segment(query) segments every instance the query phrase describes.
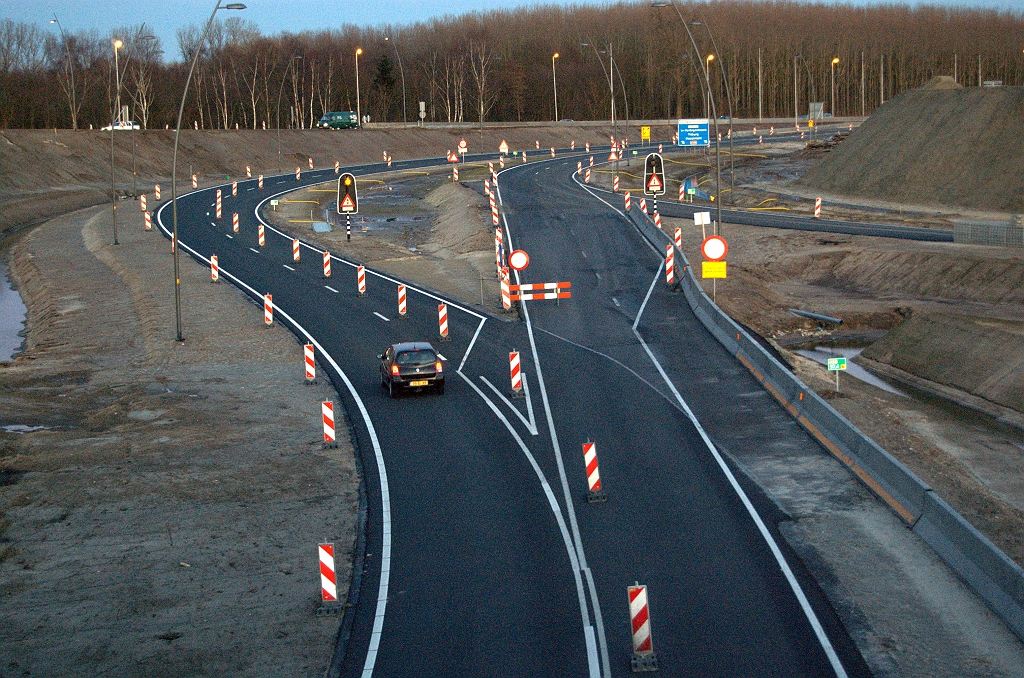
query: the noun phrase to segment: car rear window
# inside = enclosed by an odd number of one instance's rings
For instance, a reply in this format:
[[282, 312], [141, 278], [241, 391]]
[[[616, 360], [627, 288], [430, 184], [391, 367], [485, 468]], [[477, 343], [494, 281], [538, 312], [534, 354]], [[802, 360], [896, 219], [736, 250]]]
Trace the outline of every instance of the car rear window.
[[437, 359], [435, 353], [427, 348], [422, 350], [414, 350], [399, 352], [396, 356], [395, 362], [400, 365], [424, 365], [433, 363]]

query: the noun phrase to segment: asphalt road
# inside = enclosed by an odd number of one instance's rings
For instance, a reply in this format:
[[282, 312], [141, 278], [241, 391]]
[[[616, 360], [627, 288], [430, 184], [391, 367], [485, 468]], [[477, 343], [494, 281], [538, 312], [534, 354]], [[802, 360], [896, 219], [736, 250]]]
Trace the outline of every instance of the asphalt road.
[[[300, 263], [292, 262], [291, 240], [268, 227], [266, 247], [256, 243], [257, 213], [273, 195], [335, 177], [332, 170], [270, 178], [261, 192], [254, 181], [240, 182], [237, 199], [226, 186], [223, 219], [213, 218], [214, 189], [191, 192], [178, 201], [180, 244], [202, 261], [217, 253], [222, 276], [254, 296], [272, 293], [278, 321], [316, 343], [318, 363], [342, 395], [363, 462], [368, 508], [366, 554], [350, 637], [334, 669], [343, 676], [628, 675], [631, 645], [626, 586], [638, 581], [649, 586], [654, 647], [666, 675], [833, 676], [837, 665], [850, 675], [869, 675], [862, 660], [817, 588], [778, 536], [775, 524], [782, 516], [741, 477], [735, 484], [715, 454], [728, 445], [815, 445], [698, 323], [681, 299], [658, 284], [660, 254], [653, 252], [626, 221], [570, 181], [576, 157], [512, 167], [501, 174], [502, 213], [510, 240], [532, 254], [524, 282], [572, 281], [573, 299], [528, 303], [529, 322], [514, 322], [448, 303], [452, 341], [434, 344], [446, 358], [448, 392], [389, 399], [380, 387], [375, 355], [391, 342], [437, 338], [437, 296], [409, 285], [409, 316], [397, 318], [397, 280], [368, 271], [368, 296], [357, 296], [354, 267], [337, 251], [330, 280], [323, 277], [320, 251], [304, 246]], [[588, 505], [581, 444], [596, 441], [608, 503]], [[529, 396], [509, 398], [508, 351], [520, 350]], [[310, 592], [316, 594], [316, 544], [310, 544]], [[436, 164], [434, 160], [395, 163], [394, 170]], [[231, 212], [240, 214], [240, 233], [231, 233]], [[351, 169], [358, 175], [386, 169], [370, 165]], [[300, 345], [296, 345], [296, 379], [302, 378]], [[157, 216], [169, 228], [167, 204]], [[687, 407], [705, 424], [699, 429]]]

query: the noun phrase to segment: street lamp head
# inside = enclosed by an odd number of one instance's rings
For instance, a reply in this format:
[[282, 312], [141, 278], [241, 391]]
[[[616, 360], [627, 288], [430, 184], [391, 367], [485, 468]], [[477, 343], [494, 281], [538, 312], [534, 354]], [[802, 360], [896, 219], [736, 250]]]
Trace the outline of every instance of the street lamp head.
[[651, 7], [658, 8], [667, 7], [671, 4], [666, 0], [655, 0], [651, 3]]
[[123, 42], [119, 39], [114, 39], [112, 42], [114, 49], [119, 49], [123, 46]]
[[714, 60], [715, 59], [715, 55], [713, 54], [708, 54], [706, 57], [707, 62], [710, 62]]
[[560, 56], [558, 52], [554, 53], [552, 58], [555, 59], [559, 58]]
[[355, 53], [357, 56], [362, 54], [364, 52], [362, 51], [361, 47], [356, 49]]
[[52, 24], [57, 23], [56, 17], [50, 20], [51, 25]]
[[246, 5], [241, 3], [231, 3], [224, 6], [223, 9], [236, 10], [242, 10], [246, 9]]
[[840, 59], [838, 57], [834, 57], [832, 60], [832, 64], [835, 65], [839, 63], [840, 63]]

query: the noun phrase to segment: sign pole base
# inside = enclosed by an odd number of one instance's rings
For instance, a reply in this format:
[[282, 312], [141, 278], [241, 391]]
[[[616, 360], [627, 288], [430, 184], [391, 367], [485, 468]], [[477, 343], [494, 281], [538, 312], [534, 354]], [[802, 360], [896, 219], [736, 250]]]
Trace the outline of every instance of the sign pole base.
[[349, 241], [351, 240], [351, 215], [346, 214], [346, 240]]

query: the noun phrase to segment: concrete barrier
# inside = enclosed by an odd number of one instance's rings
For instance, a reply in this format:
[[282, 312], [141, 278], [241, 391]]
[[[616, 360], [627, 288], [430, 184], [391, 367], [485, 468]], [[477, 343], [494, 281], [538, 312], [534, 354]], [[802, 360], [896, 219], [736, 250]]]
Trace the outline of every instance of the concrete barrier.
[[[749, 370], [752, 374], [819, 443], [851, 470], [875, 495], [883, 501], [937, 553], [1007, 624], [1018, 637], [1024, 640], [1024, 571], [906, 467], [860, 431], [819, 396], [808, 388], [785, 366], [712, 302], [702, 288], [685, 254], [676, 248], [675, 265], [680, 286], [690, 308], [712, 335]], [[651, 219], [635, 206], [626, 213], [644, 238], [660, 252], [673, 241], [668, 235], [656, 227]]]

